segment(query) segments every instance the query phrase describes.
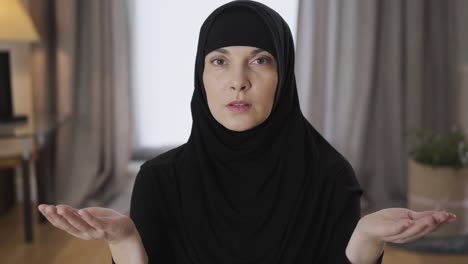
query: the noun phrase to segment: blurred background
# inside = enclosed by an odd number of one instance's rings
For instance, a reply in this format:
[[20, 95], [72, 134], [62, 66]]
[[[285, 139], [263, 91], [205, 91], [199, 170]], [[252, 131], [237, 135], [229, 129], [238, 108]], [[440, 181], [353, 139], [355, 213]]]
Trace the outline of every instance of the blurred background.
[[[133, 0], [0, 0], [0, 263], [110, 263], [110, 254], [104, 241], [80, 241], [55, 228], [38, 215], [36, 207], [38, 203], [67, 204], [75, 207], [102, 206], [128, 213], [134, 177], [144, 161], [186, 142], [189, 136], [192, 122], [190, 108], [198, 33], [205, 18], [217, 7], [229, 1], [217, 0], [187, 1]], [[468, 263], [468, 148], [466, 135], [468, 124], [468, 0], [265, 0], [261, 2], [276, 10], [289, 24], [296, 45], [296, 73], [302, 113], [321, 134], [351, 162], [364, 192], [362, 203], [363, 214], [390, 207], [405, 207], [416, 210], [443, 209], [457, 213], [458, 219], [455, 225], [442, 229], [428, 237], [407, 245], [388, 245], [383, 263]]]

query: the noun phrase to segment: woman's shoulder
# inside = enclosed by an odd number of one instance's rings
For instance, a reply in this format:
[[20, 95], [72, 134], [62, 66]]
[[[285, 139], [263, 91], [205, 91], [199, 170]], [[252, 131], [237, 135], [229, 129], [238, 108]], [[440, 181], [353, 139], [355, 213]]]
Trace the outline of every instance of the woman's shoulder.
[[351, 162], [328, 140], [320, 133], [317, 130], [313, 129], [314, 140], [314, 144], [316, 148], [317, 159], [318, 159], [317, 163], [321, 168], [323, 175], [328, 178], [333, 180], [333, 182], [337, 183], [341, 186], [344, 186], [351, 190], [359, 190], [361, 193], [361, 188], [356, 176], [356, 174]]
[[141, 169], [148, 168], [152, 167], [150, 168], [160, 167], [162, 166], [174, 164], [182, 155], [186, 143], [183, 144], [179, 146], [168, 150], [148, 160], [141, 165]]
[[144, 162], [140, 167], [135, 180], [135, 186], [152, 186], [156, 182], [155, 179], [160, 179], [158, 180], [172, 178], [174, 172], [173, 168], [175, 168], [176, 163], [182, 155], [184, 148], [185, 144], [184, 144], [177, 147], [167, 150], [160, 154]]

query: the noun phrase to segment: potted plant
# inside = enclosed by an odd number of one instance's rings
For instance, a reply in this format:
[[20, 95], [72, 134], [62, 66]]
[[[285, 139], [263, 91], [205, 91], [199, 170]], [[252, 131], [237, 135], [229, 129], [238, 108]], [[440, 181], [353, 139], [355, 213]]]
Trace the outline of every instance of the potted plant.
[[436, 134], [428, 130], [412, 130], [408, 135], [410, 146], [410, 157], [408, 167], [408, 208], [416, 211], [435, 210], [446, 210], [455, 213], [458, 219], [450, 225], [446, 225], [429, 235], [431, 236], [446, 236], [468, 234], [468, 144], [463, 133], [460, 129], [455, 128], [449, 133], [445, 135]]

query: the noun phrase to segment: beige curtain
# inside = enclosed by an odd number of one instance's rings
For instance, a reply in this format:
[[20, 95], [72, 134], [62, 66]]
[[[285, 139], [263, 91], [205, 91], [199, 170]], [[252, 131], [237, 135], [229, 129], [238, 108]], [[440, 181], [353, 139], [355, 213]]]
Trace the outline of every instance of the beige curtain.
[[376, 210], [381, 208], [406, 206], [408, 143], [404, 134], [411, 128], [427, 128], [439, 132], [445, 132], [459, 123], [458, 114], [457, 48], [455, 36], [456, 25], [455, 16], [456, 6], [454, 1], [422, 0], [301, 0], [299, 6], [296, 71], [302, 109], [309, 120], [332, 144], [350, 160], [365, 191], [362, 205], [370, 210]]
[[75, 206], [83, 206], [89, 204], [103, 204], [115, 195], [128, 183], [127, 166], [132, 149], [132, 124], [130, 80], [130, 47], [128, 10], [126, 0], [30, 0], [29, 5], [33, 17], [41, 36], [41, 42], [33, 47], [32, 53], [34, 102], [36, 111], [46, 112], [63, 116], [71, 116], [70, 120], [58, 130], [55, 139], [55, 175], [39, 175], [50, 178], [46, 196], [51, 203], [63, 203]]

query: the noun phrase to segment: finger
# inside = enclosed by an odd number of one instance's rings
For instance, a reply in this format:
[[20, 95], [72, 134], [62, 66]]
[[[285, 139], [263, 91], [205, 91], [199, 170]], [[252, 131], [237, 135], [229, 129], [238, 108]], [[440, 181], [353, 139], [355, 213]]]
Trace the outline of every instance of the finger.
[[45, 216], [54, 226], [55, 222], [53, 215], [55, 208], [53, 205], [47, 205], [42, 208], [44, 216]]
[[431, 214], [431, 216], [422, 219], [416, 220], [415, 221], [415, 222], [411, 227], [397, 235], [387, 237], [386, 240], [388, 239], [388, 241], [393, 242], [397, 242], [409, 237], [412, 237], [420, 233], [425, 229], [430, 226], [436, 225], [437, 223], [436, 219], [434, 219]]
[[88, 224], [96, 229], [101, 230], [105, 230], [107, 226], [105, 223], [105, 222], [98, 218], [93, 215], [85, 209], [82, 209], [78, 211], [78, 214], [82, 216], [82, 217]]
[[428, 234], [433, 232], [437, 230], [442, 226], [447, 223], [453, 222], [454, 221], [456, 216], [454, 214], [446, 212], [440, 212], [436, 214], [435, 213], [434, 217], [437, 221], [437, 224], [433, 226], [430, 226], [420, 233], [411, 238], [406, 239], [403, 243], [405, 243], [411, 241], [416, 240], [427, 235]]
[[415, 223], [411, 228], [409, 228], [401, 233], [391, 237], [389, 237], [390, 240], [395, 242], [402, 241], [410, 237], [416, 236], [422, 232], [427, 228], [432, 226], [437, 225], [437, 221], [433, 216], [429, 216], [418, 220], [412, 220], [416, 222]]
[[414, 220], [403, 219], [391, 224], [390, 227], [382, 226], [381, 230], [382, 228], [383, 230], [379, 233], [384, 234], [386, 234], [383, 236], [388, 237], [400, 234], [401, 233], [412, 226], [415, 222]]
[[455, 217], [451, 217], [447, 222], [447, 223], [451, 223], [457, 220], [457, 218]]
[[57, 210], [58, 214], [62, 216], [64, 218], [75, 228], [81, 232], [85, 233], [89, 232], [93, 232], [95, 229], [92, 227], [85, 221], [82, 218], [79, 214], [74, 212], [71, 207], [65, 206], [59, 206], [61, 205], [57, 206]]
[[38, 205], [38, 209], [42, 214], [44, 209], [47, 205], [45, 204], [42, 204]]
[[53, 205], [41, 204], [39, 206], [38, 204], [38, 209], [41, 213], [45, 215], [46, 213], [46, 209], [51, 206]]
[[65, 231], [71, 234], [79, 237], [81, 232], [74, 227], [65, 219], [61, 216], [62, 215], [57, 214], [57, 210], [55, 206], [50, 206], [46, 208], [46, 211], [50, 218], [53, 219], [52, 224], [56, 227]]
[[418, 212], [410, 210], [408, 210], [408, 217], [415, 220], [430, 216], [431, 215], [439, 211], [426, 211]]
[[450, 220], [453, 216], [453, 214], [444, 211], [442, 212], [438, 212], [433, 215], [440, 225]]
[[44, 215], [47, 220], [55, 227], [56, 227], [56, 223], [55, 222], [50, 216], [46, 215]]
[[48, 212], [47, 214], [47, 208], [48, 206], [47, 205], [41, 208], [41, 212], [51, 224], [55, 226], [55, 222], [51, 216], [50, 216]]
[[457, 216], [456, 215], [452, 213], [448, 213], [450, 218], [448, 221], [448, 223], [450, 223], [456, 220], [457, 218]]
[[72, 211], [76, 213], [78, 212], [78, 209], [77, 209], [65, 204], [60, 204], [56, 206], [57, 209], [62, 208], [62, 209], [66, 209], [70, 211]]
[[108, 216], [112, 216], [119, 215], [120, 213], [112, 209], [100, 207], [89, 207], [85, 208], [85, 210], [94, 216], [101, 216], [105, 217]]
[[414, 241], [423, 237], [439, 228], [441, 226], [440, 222], [439, 224], [431, 225], [428, 226], [420, 232], [409, 237], [404, 238], [396, 242], [401, 243], [405, 243], [409, 242]]
[[451, 213], [446, 213], [449, 215], [445, 217], [444, 216], [442, 221], [438, 221], [440, 222], [440, 225], [448, 224], [453, 222], [457, 219], [455, 215]]
[[44, 204], [40, 204], [39, 206], [38, 204], [38, 209], [41, 214], [45, 216], [46, 216], [45, 209], [45, 208], [48, 206]]

